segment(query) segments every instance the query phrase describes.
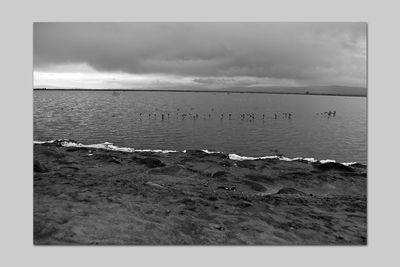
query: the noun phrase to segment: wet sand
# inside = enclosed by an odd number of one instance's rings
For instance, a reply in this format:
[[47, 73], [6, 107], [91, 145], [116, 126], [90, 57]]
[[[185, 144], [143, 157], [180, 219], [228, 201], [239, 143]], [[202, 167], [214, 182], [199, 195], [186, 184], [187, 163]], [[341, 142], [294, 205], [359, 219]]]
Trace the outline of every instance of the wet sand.
[[366, 166], [358, 164], [349, 166], [333, 163], [312, 163], [305, 161], [294, 161], [290, 162], [274, 159], [234, 161], [224, 154], [210, 154], [200, 151], [193, 151], [163, 154], [150, 152], [137, 152], [131, 153], [87, 148], [63, 147], [56, 144], [34, 144], [34, 244], [41, 245], [59, 244], [64, 245], [234, 245], [367, 245], [367, 204], [366, 189], [367, 183]]

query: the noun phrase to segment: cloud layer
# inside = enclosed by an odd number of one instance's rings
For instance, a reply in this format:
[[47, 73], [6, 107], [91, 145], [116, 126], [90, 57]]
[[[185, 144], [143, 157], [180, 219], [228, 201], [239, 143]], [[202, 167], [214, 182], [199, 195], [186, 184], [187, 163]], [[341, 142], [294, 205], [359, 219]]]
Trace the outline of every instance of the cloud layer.
[[[34, 23], [34, 70], [39, 77], [41, 73], [59, 73], [66, 72], [68, 67], [85, 65], [99, 73], [119, 73], [137, 76], [156, 77], [152, 81], [179, 80], [183, 77], [192, 77], [189, 82], [202, 86], [209, 85], [214, 87], [223, 84], [229, 84], [264, 85], [279, 85], [280, 80], [283, 85], [339, 85], [366, 86], [366, 24], [362, 23]], [[77, 68], [74, 72], [88, 73], [93, 72]]]

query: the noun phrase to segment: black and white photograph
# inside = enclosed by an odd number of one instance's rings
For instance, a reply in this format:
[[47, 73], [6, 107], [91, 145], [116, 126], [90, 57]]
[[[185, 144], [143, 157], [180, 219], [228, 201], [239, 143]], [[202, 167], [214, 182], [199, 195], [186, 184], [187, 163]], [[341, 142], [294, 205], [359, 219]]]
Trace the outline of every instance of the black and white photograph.
[[325, 246], [335, 245], [364, 246], [368, 244], [367, 224], [368, 132], [367, 22], [77, 22], [33, 22], [33, 245], [118, 245], [151, 246], [175, 245], [228, 246], [234, 245]]

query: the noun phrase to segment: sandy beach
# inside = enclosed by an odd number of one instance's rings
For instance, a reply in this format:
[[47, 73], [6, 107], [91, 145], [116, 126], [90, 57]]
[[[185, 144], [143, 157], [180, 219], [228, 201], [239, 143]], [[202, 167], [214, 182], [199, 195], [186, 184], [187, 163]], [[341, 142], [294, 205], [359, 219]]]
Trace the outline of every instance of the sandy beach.
[[131, 153], [88, 148], [66, 147], [55, 144], [34, 144], [34, 245], [58, 244], [63, 245], [183, 245], [187, 244], [196, 245], [367, 245], [367, 202], [366, 191], [367, 181], [367, 167], [360, 164], [348, 166], [337, 163], [313, 163], [302, 160], [288, 162], [276, 159], [250, 160], [239, 161], [230, 159], [226, 154], [209, 154], [202, 151], [192, 151], [172, 153], [136, 152]]

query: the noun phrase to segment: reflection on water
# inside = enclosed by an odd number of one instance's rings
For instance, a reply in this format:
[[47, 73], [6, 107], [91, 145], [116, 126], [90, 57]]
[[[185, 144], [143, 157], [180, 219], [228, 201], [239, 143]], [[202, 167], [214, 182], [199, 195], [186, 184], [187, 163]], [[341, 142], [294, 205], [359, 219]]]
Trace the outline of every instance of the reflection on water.
[[367, 163], [367, 133], [366, 98], [352, 97], [297, 95], [202, 93], [178, 92], [115, 92], [99, 91], [95, 92], [79, 91], [34, 91], [34, 140], [45, 140], [65, 138], [73, 139], [85, 144], [111, 142], [116, 145], [141, 149], [170, 149], [174, 150], [197, 149], [207, 149], [228, 152], [248, 156], [263, 156], [281, 153], [289, 157], [313, 157], [317, 159], [332, 159], [342, 162], [356, 161], [363, 163]]

